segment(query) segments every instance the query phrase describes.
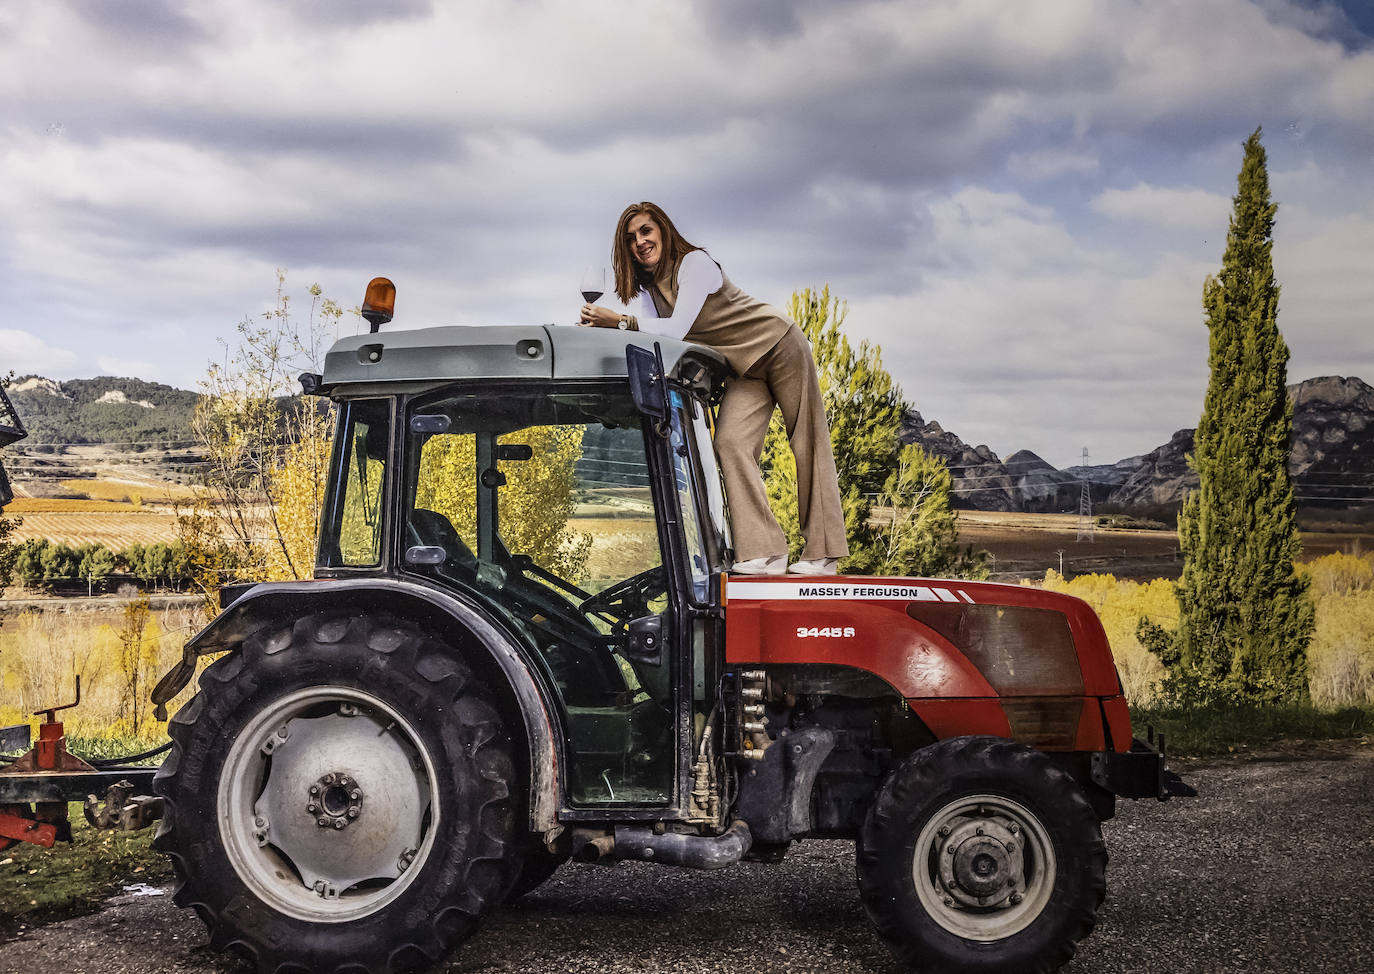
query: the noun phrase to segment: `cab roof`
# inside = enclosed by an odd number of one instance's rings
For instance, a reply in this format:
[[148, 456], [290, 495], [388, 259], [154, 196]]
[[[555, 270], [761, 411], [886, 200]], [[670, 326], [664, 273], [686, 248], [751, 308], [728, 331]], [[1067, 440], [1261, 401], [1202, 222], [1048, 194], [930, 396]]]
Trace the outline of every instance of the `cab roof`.
[[321, 393], [337, 396], [376, 391], [379, 385], [424, 387], [464, 380], [543, 379], [553, 381], [612, 379], [627, 377], [626, 346], [636, 345], [650, 349], [658, 342], [668, 375], [694, 383], [719, 381], [732, 373], [724, 358], [713, 349], [648, 333], [554, 325], [505, 325], [497, 326], [456, 326], [393, 330], [347, 337], [336, 342], [326, 355]]

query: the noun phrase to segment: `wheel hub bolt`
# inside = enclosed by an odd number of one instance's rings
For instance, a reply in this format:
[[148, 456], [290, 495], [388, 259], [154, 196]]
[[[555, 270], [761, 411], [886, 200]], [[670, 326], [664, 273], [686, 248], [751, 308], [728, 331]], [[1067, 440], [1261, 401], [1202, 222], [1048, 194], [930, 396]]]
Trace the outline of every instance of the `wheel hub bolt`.
[[1016, 892], [1011, 895], [1010, 902], [1014, 905], [1020, 904], [1024, 899], [1023, 894]]
[[357, 782], [344, 772], [327, 772], [308, 788], [309, 796], [305, 807], [320, 828], [344, 829], [360, 816], [364, 795]]

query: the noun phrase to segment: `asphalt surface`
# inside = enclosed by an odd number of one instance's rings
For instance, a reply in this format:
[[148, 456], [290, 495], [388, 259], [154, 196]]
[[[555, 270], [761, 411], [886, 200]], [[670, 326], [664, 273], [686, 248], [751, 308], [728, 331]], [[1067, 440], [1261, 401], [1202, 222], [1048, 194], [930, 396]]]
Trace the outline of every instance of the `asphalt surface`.
[[[1065, 970], [1075, 974], [1193, 972], [1374, 972], [1374, 746], [1353, 745], [1264, 758], [1254, 756], [1179, 767], [1202, 794], [1198, 799], [1121, 804], [1119, 815], [1105, 826], [1110, 855], [1108, 899], [1094, 933]], [[436, 969], [445, 972], [529, 972], [533, 974], [693, 972], [897, 972], [862, 911], [854, 886], [852, 844], [843, 842], [799, 842], [781, 866], [746, 864], [711, 874], [642, 865], [567, 865], [547, 885], [487, 921], [478, 935]], [[0, 974], [188, 972], [246, 973], [246, 966], [208, 951], [203, 927], [193, 916], [173, 908], [167, 888], [129, 886], [97, 913], [28, 929], [0, 944]]]

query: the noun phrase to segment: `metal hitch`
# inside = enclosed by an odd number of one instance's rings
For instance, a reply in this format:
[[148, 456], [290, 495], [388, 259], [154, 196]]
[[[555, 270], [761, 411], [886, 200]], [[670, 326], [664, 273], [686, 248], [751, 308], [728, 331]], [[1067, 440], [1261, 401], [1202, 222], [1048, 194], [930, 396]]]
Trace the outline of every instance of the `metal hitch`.
[[84, 816], [91, 826], [98, 829], [116, 829], [124, 831], [136, 831], [147, 827], [162, 817], [164, 803], [162, 798], [144, 795], [134, 795], [135, 786], [127, 780], [122, 780], [108, 787], [103, 800], [92, 794], [88, 795], [83, 805]]

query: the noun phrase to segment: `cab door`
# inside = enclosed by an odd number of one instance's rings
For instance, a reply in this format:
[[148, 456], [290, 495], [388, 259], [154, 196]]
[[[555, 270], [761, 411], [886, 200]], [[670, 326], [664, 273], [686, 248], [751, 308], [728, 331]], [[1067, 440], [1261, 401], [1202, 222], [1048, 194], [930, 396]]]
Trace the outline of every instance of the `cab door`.
[[510, 630], [545, 676], [550, 703], [563, 729], [563, 750], [558, 769], [564, 797], [561, 819], [604, 819], [610, 806], [620, 818], [664, 819], [680, 801], [681, 667], [679, 609], [680, 572], [668, 559], [682, 550], [675, 538], [677, 515], [660, 516], [663, 504], [676, 509], [666, 442], [631, 404], [622, 384], [514, 385], [495, 394], [456, 386], [408, 403], [401, 570], [427, 577], [478, 599]]

